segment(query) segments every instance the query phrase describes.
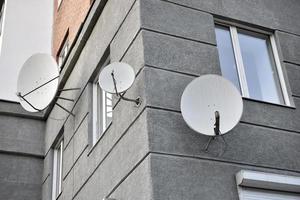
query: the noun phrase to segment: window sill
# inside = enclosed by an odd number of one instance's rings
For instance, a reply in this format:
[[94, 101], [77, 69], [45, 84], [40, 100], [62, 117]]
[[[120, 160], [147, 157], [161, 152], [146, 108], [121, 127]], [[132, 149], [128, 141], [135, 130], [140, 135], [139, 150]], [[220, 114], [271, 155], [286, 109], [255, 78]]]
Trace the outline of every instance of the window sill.
[[263, 189], [280, 191], [289, 192], [293, 192], [298, 193], [300, 190], [300, 177], [292, 176], [277, 174], [262, 172], [243, 170], [242, 170], [236, 174], [236, 181], [238, 186], [257, 188]]
[[241, 97], [245, 100], [254, 102], [267, 104], [270, 105], [277, 106], [290, 109], [296, 109], [296, 107], [292, 105], [289, 106], [289, 105], [280, 104], [276, 103], [269, 102], [261, 100], [254, 99], [246, 97]]

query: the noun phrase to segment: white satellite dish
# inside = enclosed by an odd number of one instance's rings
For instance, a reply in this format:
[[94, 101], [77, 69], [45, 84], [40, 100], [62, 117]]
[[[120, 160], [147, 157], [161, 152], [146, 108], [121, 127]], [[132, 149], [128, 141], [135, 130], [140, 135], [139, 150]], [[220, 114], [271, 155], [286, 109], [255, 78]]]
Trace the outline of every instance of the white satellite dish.
[[17, 94], [20, 99], [20, 103], [22, 107], [26, 110], [30, 112], [36, 112], [40, 111], [44, 109], [51, 103], [55, 96], [57, 92], [59, 80], [59, 72], [57, 64], [53, 57], [47, 54], [35, 54], [28, 59], [24, 64], [21, 70], [20, 69], [17, 85]]
[[[231, 82], [224, 78], [220, 76], [216, 75], [204, 75], [192, 81], [186, 88], [183, 93], [181, 100], [181, 111], [184, 119], [190, 128], [199, 133], [210, 136], [215, 136], [224, 134], [233, 129], [237, 125], [241, 118], [243, 110], [243, 103], [242, 98], [239, 92], [236, 88]], [[216, 129], [216, 121], [219, 117], [219, 131], [216, 135], [215, 127]]]
[[135, 73], [132, 67], [129, 65], [125, 63], [118, 62], [114, 62], [105, 67], [100, 73], [99, 76], [99, 84], [102, 89], [107, 92], [113, 94], [125, 92], [127, 90], [131, 87], [135, 79]]

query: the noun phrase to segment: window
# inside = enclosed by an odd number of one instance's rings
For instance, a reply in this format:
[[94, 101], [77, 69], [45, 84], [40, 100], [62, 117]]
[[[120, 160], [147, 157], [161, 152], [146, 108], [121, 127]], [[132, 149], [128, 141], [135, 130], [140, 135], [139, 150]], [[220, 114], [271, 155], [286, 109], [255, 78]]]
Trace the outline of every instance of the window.
[[[93, 85], [93, 124], [94, 128], [93, 133], [93, 145], [97, 142], [101, 135], [102, 135], [112, 122], [113, 113], [112, 94], [108, 93], [104, 91], [100, 88], [98, 80], [98, 75], [97, 78], [94, 82]], [[110, 62], [108, 61], [103, 65], [105, 66]]]
[[57, 0], [57, 8], [58, 10], [62, 2], [62, 0]]
[[290, 105], [290, 103], [284, 80], [279, 58], [274, 37], [272, 34], [255, 32], [233, 26], [221, 25], [216, 25], [215, 29], [222, 75], [231, 81], [240, 91], [243, 97], [259, 100], [272, 103]]
[[263, 200], [261, 199], [268, 200], [300, 200], [300, 193], [299, 195], [300, 187], [300, 177], [298, 177], [283, 175], [261, 172], [242, 170], [236, 175], [236, 179], [238, 188], [239, 198], [241, 200]]
[[53, 178], [52, 195], [52, 199], [55, 200], [60, 195], [62, 187], [62, 171], [63, 153], [63, 141], [61, 138], [54, 148], [53, 168]]
[[60, 51], [59, 50], [58, 59], [58, 65], [61, 69], [63, 63], [65, 60], [67, 56], [69, 49], [69, 43], [67, 37], [64, 41], [64, 42]]
[[5, 0], [2, 4], [0, 12], [0, 37], [2, 35], [3, 29], [4, 15], [5, 2]]

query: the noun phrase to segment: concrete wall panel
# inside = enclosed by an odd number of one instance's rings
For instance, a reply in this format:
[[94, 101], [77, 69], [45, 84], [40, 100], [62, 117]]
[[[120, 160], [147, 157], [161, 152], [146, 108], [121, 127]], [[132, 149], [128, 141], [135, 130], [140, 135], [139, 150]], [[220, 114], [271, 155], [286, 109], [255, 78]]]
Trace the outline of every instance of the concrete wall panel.
[[214, 46], [192, 41], [161, 34], [156, 33], [148, 31], [143, 31], [143, 36], [145, 56], [145, 64], [148, 65], [160, 68], [179, 72], [191, 74], [197, 76], [209, 73], [215, 73], [219, 74], [221, 73], [219, 65], [218, 55], [217, 48]]
[[223, 137], [226, 141], [227, 145], [219, 138], [215, 139], [211, 144], [208, 152], [203, 151], [209, 138], [193, 131], [185, 123], [180, 113], [167, 111], [156, 109], [150, 109], [148, 112], [148, 125], [151, 148], [151, 151], [165, 153], [180, 155], [191, 155], [205, 158], [208, 157], [216, 159], [239, 163], [244, 163], [264, 167], [277, 168], [289, 170], [299, 171], [300, 167], [300, 161], [297, 159], [300, 155], [300, 135], [295, 133], [241, 123], [226, 135]]
[[289, 81], [291, 88], [292, 94], [296, 96], [300, 97], [300, 66], [291, 64], [286, 64], [286, 69]]
[[216, 44], [214, 29], [214, 23], [212, 15], [192, 9], [172, 4], [164, 1], [158, 0], [141, 0], [141, 8], [142, 28], [148, 29], [180, 37], [186, 38], [192, 40], [201, 41], [212, 44]]
[[278, 31], [276, 33], [276, 37], [278, 38], [280, 46], [282, 51], [283, 61], [291, 62], [292, 63], [299, 64], [300, 66], [300, 51], [299, 53], [300, 45], [300, 36], [298, 35], [294, 35]]
[[0, 189], [1, 199], [16, 200], [37, 200], [41, 198], [42, 189], [41, 185], [42, 177], [41, 178], [43, 167], [43, 160], [39, 158], [28, 157], [26, 156], [9, 155], [1, 153], [0, 156], [0, 185], [1, 185]]
[[[189, 76], [157, 69], [147, 68], [145, 72], [147, 79], [145, 84], [146, 86], [146, 90], [147, 98], [148, 105], [152, 106], [180, 111], [180, 102], [183, 91], [187, 84], [195, 78], [190, 76]], [[268, 126], [276, 128], [300, 132], [300, 125], [298, 120], [300, 116], [300, 113], [298, 109], [289, 108], [277, 105], [249, 100], [244, 99], [244, 110], [242, 120], [244, 122], [252, 123], [260, 125]], [[300, 101], [295, 97], [295, 104], [298, 108]], [[163, 93], [164, 98], [160, 98]]]
[[299, 23], [297, 23], [300, 19], [299, 13], [300, 7], [299, 1], [295, 0], [256, 0], [252, 1], [236, 0], [201, 0], [203, 1], [195, 0], [169, 0], [169, 2], [173, 2], [180, 5], [186, 6], [203, 11], [211, 13], [221, 18], [228, 18], [232, 20], [248, 23], [276, 30], [278, 29], [298, 34], [300, 33], [300, 27]]
[[151, 177], [150, 160], [148, 155], [137, 168], [126, 178], [110, 196], [111, 198], [120, 199], [130, 199], [148, 200], [153, 199], [152, 194], [152, 184]]
[[17, 117], [0, 115], [0, 151], [7, 151], [19, 153], [32, 154], [42, 156], [43, 154], [43, 145], [44, 137], [45, 123], [42, 121]]
[[[212, 161], [175, 156], [165, 156], [153, 154], [151, 157], [151, 166], [153, 189], [153, 199], [170, 199], [174, 200], [191, 199], [212, 200], [210, 199], [238, 200], [238, 193], [235, 178], [235, 174], [242, 169], [271, 172], [271, 173], [286, 174], [286, 171], [272, 170], [269, 169], [255, 168], [248, 166], [244, 166]], [[299, 176], [299, 173], [291, 173], [289, 174]]]

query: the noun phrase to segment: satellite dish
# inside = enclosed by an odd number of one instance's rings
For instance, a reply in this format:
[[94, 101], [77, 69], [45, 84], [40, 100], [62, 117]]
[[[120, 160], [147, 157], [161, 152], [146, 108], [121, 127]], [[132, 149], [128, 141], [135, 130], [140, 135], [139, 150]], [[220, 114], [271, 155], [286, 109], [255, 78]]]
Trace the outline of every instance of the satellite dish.
[[44, 109], [51, 103], [55, 96], [58, 88], [59, 79], [59, 72], [57, 64], [53, 57], [47, 54], [35, 54], [28, 59], [24, 64], [20, 70], [17, 85], [17, 94], [20, 99], [20, 103], [22, 107], [26, 110], [30, 112], [36, 112], [40, 111]]
[[102, 89], [107, 92], [113, 94], [121, 93], [124, 92], [129, 89], [132, 85], [135, 79], [135, 73], [132, 67], [129, 65], [125, 63], [118, 62], [114, 62], [105, 67], [100, 73], [99, 76], [99, 84]]
[[[190, 128], [199, 133], [210, 136], [215, 136], [224, 134], [233, 129], [241, 119], [243, 108], [243, 102], [240, 93], [232, 83], [223, 77], [216, 75], [204, 75], [192, 81], [186, 88], [183, 93], [181, 100], [181, 111], [184, 119]], [[216, 126], [219, 131], [216, 134]]]

